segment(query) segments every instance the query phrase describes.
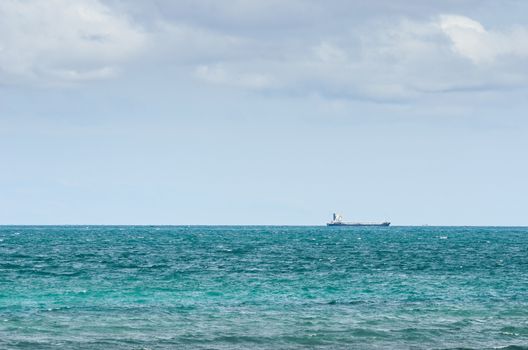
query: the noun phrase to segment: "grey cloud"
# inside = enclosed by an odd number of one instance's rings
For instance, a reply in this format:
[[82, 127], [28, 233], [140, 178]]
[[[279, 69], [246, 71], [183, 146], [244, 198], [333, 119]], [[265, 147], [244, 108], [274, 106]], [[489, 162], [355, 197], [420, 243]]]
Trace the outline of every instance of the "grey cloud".
[[[8, 0], [0, 6], [0, 15], [7, 17], [11, 12], [26, 6], [25, 23], [20, 23], [10, 17], [1, 25], [0, 44], [0, 69], [6, 74], [55, 80], [76, 81], [111, 78], [128, 69], [158, 69], [166, 64], [184, 67], [180, 70], [207, 84], [223, 85], [233, 88], [276, 92], [384, 100], [405, 99], [436, 92], [477, 90], [495, 86], [499, 88], [528, 85], [528, 77], [524, 63], [527, 54], [528, 25], [520, 19], [516, 24], [504, 23], [512, 14], [528, 7], [518, 2], [504, 1], [499, 11], [493, 1], [363, 1], [269, 0], [237, 0], [226, 2], [210, 0], [78, 0], [74, 1], [54, 0], [46, 5], [37, 1]], [[79, 17], [79, 8], [92, 13], [91, 17]], [[29, 23], [43, 23], [44, 29]]]
[[67, 82], [107, 78], [115, 75], [119, 65], [141, 50], [146, 38], [141, 28], [128, 21], [126, 17], [113, 12], [97, 1], [85, 0], [71, 1], [67, 0], [33, 1], [7, 0], [0, 3], [0, 45], [1, 49], [0, 62], [0, 78], [4, 81], [15, 81], [19, 83], [42, 84], [46, 85]]
[[[421, 94], [446, 91], [479, 89], [492, 86], [502, 87], [526, 84], [526, 75], [520, 63], [524, 56], [512, 48], [525, 39], [523, 30], [511, 31], [512, 24], [507, 22], [513, 12], [517, 12], [528, 7], [515, 1], [504, 1], [499, 9], [493, 1], [373, 1], [369, 2], [336, 0], [324, 2], [312, 0], [269, 1], [243, 0], [220, 2], [212, 0], [184, 1], [155, 0], [151, 1], [133, 1], [107, 0], [109, 5], [127, 12], [152, 30], [154, 40], [161, 38], [165, 49], [163, 55], [169, 55], [176, 62], [194, 65], [195, 77], [209, 83], [235, 87], [288, 92], [384, 99], [417, 97]], [[510, 57], [500, 57], [509, 63], [498, 62], [482, 67], [478, 61], [481, 53], [493, 58], [501, 54], [483, 50], [466, 49], [466, 33], [459, 32], [456, 25], [449, 30], [442, 28], [442, 18], [450, 20], [460, 19], [465, 23], [476, 22], [491, 34], [486, 38], [479, 38], [481, 48], [500, 41], [510, 41]], [[180, 32], [186, 27], [184, 36], [171, 34]], [[168, 31], [159, 30], [161, 22]], [[521, 27], [526, 24], [521, 21], [515, 24]], [[518, 36], [512, 39], [512, 33]]]

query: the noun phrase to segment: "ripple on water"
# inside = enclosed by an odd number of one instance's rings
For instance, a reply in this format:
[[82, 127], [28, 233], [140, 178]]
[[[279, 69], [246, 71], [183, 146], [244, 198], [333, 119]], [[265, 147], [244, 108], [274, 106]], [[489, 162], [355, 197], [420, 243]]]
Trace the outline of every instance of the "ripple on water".
[[528, 268], [528, 228], [438, 228], [432, 227], [356, 228], [337, 230], [319, 227], [99, 227], [0, 227], [0, 349], [104, 349], [167, 349], [184, 347], [209, 349], [284, 348], [341, 348], [406, 349], [413, 348], [522, 349], [528, 342]]

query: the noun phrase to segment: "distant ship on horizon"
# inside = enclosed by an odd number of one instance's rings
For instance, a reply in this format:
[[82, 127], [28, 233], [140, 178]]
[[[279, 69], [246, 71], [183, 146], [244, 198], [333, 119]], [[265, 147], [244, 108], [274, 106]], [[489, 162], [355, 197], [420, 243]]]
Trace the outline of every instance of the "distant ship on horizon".
[[327, 222], [327, 226], [389, 226], [391, 222], [344, 222], [343, 219], [342, 215], [335, 213], [333, 213], [333, 219], [328, 224]]

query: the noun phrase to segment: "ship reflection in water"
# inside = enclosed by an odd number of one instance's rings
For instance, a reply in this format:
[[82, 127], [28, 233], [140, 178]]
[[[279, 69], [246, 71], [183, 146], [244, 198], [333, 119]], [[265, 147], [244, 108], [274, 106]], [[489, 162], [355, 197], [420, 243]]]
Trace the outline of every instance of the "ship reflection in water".
[[389, 226], [391, 222], [347, 222], [343, 221], [343, 217], [339, 214], [335, 213], [333, 215], [333, 219], [328, 224], [327, 222], [327, 226]]

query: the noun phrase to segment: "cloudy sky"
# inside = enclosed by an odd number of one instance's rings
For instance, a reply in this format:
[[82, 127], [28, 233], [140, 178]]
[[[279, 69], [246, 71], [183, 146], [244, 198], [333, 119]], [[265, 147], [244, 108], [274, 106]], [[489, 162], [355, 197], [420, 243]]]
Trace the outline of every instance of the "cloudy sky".
[[528, 2], [521, 0], [367, 1], [317, 0], [1, 0], [0, 13], [0, 224], [323, 224], [335, 209], [351, 220], [390, 220], [395, 224], [484, 225], [528, 225], [528, 19]]

